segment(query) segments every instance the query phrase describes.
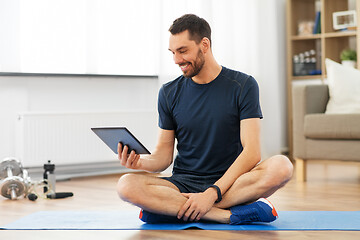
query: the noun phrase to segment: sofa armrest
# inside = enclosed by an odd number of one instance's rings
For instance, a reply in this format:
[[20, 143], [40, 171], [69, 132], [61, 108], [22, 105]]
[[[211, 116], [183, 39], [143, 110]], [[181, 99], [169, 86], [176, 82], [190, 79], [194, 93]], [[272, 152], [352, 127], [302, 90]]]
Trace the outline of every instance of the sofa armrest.
[[315, 113], [325, 113], [327, 103], [329, 98], [328, 87], [327, 85], [294, 85], [293, 88], [292, 111], [293, 127], [293, 153], [294, 157], [306, 159], [306, 139], [304, 133], [304, 118], [306, 114]]
[[305, 111], [306, 109], [306, 114], [315, 113], [325, 113], [326, 107], [329, 100], [329, 94], [328, 85], [307, 85], [305, 89], [305, 96], [306, 106]]

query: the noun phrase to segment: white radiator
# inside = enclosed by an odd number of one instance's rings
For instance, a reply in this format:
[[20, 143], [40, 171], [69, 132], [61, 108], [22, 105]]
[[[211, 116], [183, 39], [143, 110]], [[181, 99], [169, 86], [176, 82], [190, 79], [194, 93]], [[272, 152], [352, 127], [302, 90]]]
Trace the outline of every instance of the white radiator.
[[127, 112], [101, 112], [79, 113], [25, 113], [19, 114], [16, 129], [16, 155], [22, 162], [25, 168], [40, 167], [50, 159], [56, 166], [67, 165], [78, 165], [100, 163], [112, 162], [117, 162], [117, 156], [91, 131], [90, 127], [101, 126], [125, 126], [151, 151], [154, 147], [157, 140], [157, 116], [156, 112], [148, 111], [137, 111]]

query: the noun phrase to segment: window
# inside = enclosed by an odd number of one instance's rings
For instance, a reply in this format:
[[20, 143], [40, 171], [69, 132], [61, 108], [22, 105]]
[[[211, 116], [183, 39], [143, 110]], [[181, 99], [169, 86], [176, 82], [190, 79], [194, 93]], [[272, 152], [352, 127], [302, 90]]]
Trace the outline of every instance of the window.
[[[0, 56], [2, 65], [2, 72], [13, 71], [32, 73], [109, 74], [128, 75], [156, 75], [158, 71], [158, 60], [154, 60], [158, 54], [159, 46], [157, 39], [159, 32], [160, 10], [159, 1], [133, 0], [129, 1], [109, 0], [65, 0], [59, 1], [37, 0], [21, 0], [17, 1], [5, 0], [0, 3], [0, 8], [9, 8], [18, 14], [8, 16], [7, 23], [15, 20], [12, 26], [7, 26], [4, 22], [0, 27], [10, 32], [17, 31], [9, 36], [11, 44], [7, 54]], [[7, 63], [9, 57], [13, 59], [11, 64]], [[18, 55], [17, 57], [10, 57], [9, 54]], [[2, 35], [6, 37], [6, 31]]]

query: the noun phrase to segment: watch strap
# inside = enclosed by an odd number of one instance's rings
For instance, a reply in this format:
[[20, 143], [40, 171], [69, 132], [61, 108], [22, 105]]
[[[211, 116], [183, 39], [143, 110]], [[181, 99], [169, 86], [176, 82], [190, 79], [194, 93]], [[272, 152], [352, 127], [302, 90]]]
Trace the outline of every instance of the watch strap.
[[221, 191], [219, 187], [216, 185], [212, 185], [207, 188], [212, 188], [216, 189], [218, 198], [217, 199], [215, 202], [215, 203], [219, 203], [222, 199]]

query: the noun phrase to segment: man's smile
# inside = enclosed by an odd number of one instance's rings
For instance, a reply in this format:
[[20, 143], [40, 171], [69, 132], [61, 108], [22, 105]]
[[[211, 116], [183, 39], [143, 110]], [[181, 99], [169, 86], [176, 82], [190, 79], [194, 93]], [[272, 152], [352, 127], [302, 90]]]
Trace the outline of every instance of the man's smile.
[[184, 63], [186, 64], [180, 64], [179, 67], [180, 67], [182, 71], [184, 71], [188, 70], [188, 69], [190, 65], [189, 63]]

